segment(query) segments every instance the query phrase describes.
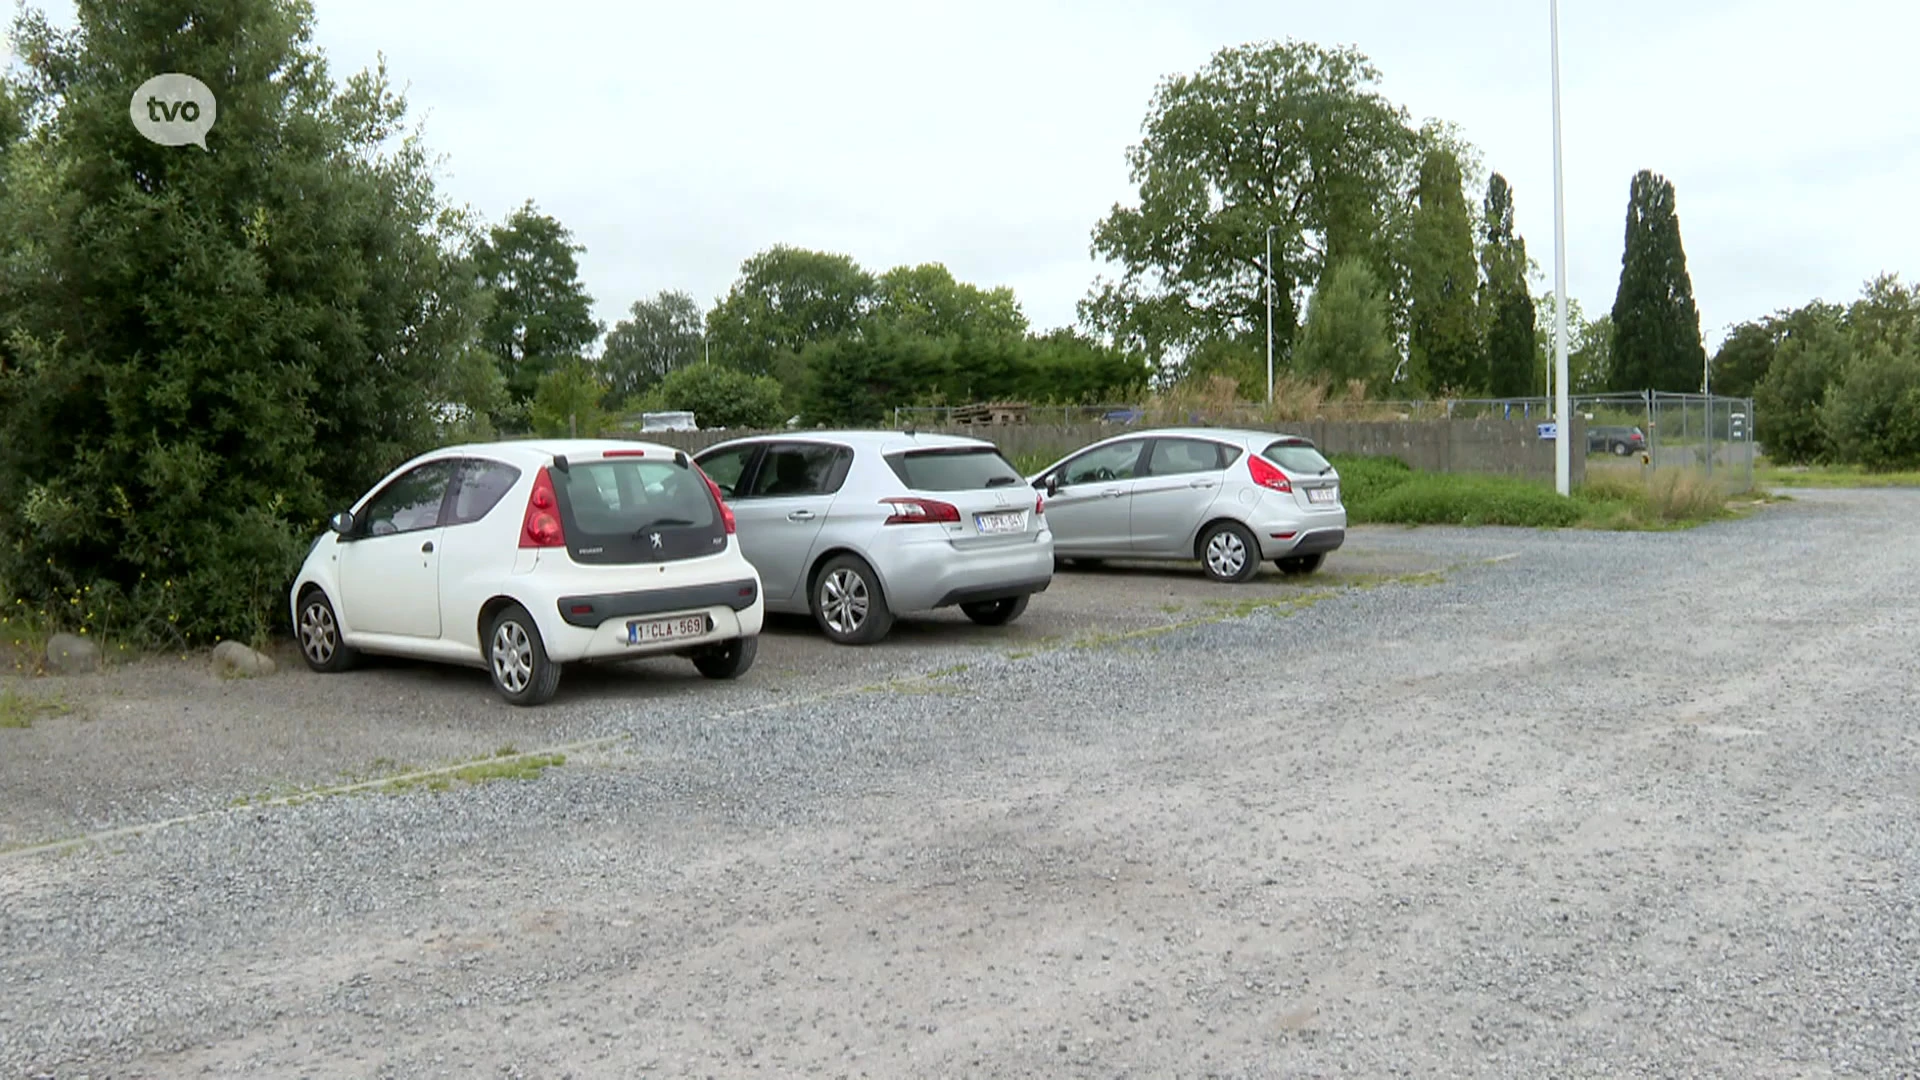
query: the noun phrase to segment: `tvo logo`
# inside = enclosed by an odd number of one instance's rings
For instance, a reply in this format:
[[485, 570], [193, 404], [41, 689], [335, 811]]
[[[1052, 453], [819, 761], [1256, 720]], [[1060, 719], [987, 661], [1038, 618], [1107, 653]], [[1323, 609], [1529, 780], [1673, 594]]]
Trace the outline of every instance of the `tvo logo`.
[[217, 105], [211, 90], [199, 79], [186, 74], [169, 73], [156, 76], [146, 81], [135, 91], [130, 106], [130, 117], [136, 129], [150, 141], [167, 146], [196, 145], [207, 151], [205, 136], [216, 120]]

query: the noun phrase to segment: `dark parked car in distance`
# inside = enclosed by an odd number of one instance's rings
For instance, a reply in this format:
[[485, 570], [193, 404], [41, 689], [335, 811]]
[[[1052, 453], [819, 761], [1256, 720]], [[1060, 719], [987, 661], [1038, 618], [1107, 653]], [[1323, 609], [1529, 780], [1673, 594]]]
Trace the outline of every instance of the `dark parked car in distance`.
[[1646, 446], [1645, 436], [1638, 427], [1611, 426], [1600, 426], [1587, 429], [1588, 453], [1609, 452], [1621, 456], [1644, 450]]

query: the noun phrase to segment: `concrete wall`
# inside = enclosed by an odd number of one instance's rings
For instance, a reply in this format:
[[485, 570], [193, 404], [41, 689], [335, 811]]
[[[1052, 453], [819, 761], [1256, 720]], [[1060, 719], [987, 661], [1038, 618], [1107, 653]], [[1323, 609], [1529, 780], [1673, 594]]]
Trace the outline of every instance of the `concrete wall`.
[[[1536, 421], [1475, 418], [1471, 420], [1343, 421], [1307, 421], [1274, 425], [1271, 430], [1307, 437], [1327, 453], [1398, 457], [1416, 469], [1438, 472], [1482, 473], [1527, 476], [1552, 482], [1555, 476], [1554, 443], [1539, 438]], [[922, 428], [918, 430], [973, 436], [993, 442], [1009, 457], [1036, 455], [1052, 461], [1086, 445], [1128, 430], [1120, 426], [1096, 424], [1072, 425], [1022, 425]], [[649, 433], [632, 436], [693, 452], [733, 438], [782, 432], [733, 430]], [[1572, 482], [1580, 485], [1585, 475], [1585, 422], [1576, 416], [1573, 435]]]

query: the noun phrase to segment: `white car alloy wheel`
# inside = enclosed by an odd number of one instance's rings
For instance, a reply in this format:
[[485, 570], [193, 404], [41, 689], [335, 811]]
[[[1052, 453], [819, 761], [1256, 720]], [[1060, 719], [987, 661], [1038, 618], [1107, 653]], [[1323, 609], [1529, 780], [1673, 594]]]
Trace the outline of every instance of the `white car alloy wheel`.
[[315, 587], [306, 593], [300, 606], [297, 632], [303, 659], [311, 670], [322, 673], [338, 672], [353, 664], [357, 658], [355, 650], [345, 644], [332, 603], [323, 591]]
[[487, 659], [496, 689], [511, 705], [541, 705], [553, 696], [557, 688], [561, 667], [548, 658], [536, 625], [523, 607], [516, 604], [508, 606], [494, 617], [490, 634]]
[[330, 607], [316, 596], [303, 609], [300, 632], [302, 647], [308, 660], [314, 665], [324, 667], [333, 657], [339, 644], [337, 627]]
[[822, 583], [822, 617], [834, 633], [847, 636], [857, 634], [867, 618], [871, 600], [866, 581], [850, 568], [839, 568], [826, 575]]
[[533, 655], [532, 644], [524, 628], [516, 622], [504, 622], [496, 629], [491, 652], [494, 674], [502, 689], [510, 694], [522, 694], [531, 680], [533, 672]]

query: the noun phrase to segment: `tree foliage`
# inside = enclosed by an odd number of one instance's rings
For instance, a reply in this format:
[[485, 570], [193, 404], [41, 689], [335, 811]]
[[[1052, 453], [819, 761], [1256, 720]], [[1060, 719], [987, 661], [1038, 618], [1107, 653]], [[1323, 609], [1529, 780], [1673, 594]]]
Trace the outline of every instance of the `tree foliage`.
[[703, 363], [680, 368], [667, 375], [657, 389], [658, 399], [666, 409], [693, 412], [696, 423], [705, 428], [767, 428], [784, 421], [787, 415], [783, 410], [783, 387], [771, 376], [753, 375], [724, 365]]
[[600, 360], [612, 394], [625, 402], [655, 387], [671, 372], [703, 360], [704, 317], [697, 303], [686, 292], [663, 290], [655, 298], [633, 302], [627, 319], [618, 321], [607, 335]]
[[1875, 471], [1920, 468], [1920, 352], [1898, 349], [1882, 341], [1873, 343], [1868, 352], [1855, 356], [1829, 391], [1819, 410], [1819, 427], [1834, 458]]
[[510, 403], [529, 403], [541, 378], [577, 359], [604, 329], [591, 315], [592, 301], [580, 278], [575, 254], [585, 250], [557, 220], [538, 211], [530, 199], [492, 229], [476, 250], [475, 263], [481, 282], [490, 292], [490, 308], [483, 324], [483, 341], [505, 378]]
[[831, 340], [855, 331], [878, 302], [876, 279], [848, 256], [777, 245], [748, 259], [728, 294], [707, 315], [707, 334], [717, 363], [754, 375], [776, 375], [784, 382], [796, 383], [801, 372], [797, 362], [800, 354], [809, 344]]
[[[71, 31], [30, 12], [18, 25], [22, 78], [8, 87], [30, 129], [5, 152], [0, 241], [0, 507], [0, 578], [24, 598], [61, 607], [69, 593], [114, 603], [119, 633], [174, 642], [262, 635], [285, 618], [284, 587], [321, 519], [435, 436], [434, 405], [458, 401], [463, 387], [486, 388], [477, 336], [471, 223], [441, 202], [419, 134], [404, 132], [405, 105], [380, 68], [335, 86], [311, 41], [310, 7], [295, 0], [203, 0], [184, 23], [171, 0], [81, 3]], [[127, 90], [159, 70], [197, 73], [221, 102], [206, 150], [149, 143], [128, 123]]]
[[1365, 383], [1371, 392], [1382, 393], [1390, 381], [1397, 363], [1384, 290], [1364, 258], [1348, 257], [1335, 261], [1312, 295], [1302, 333], [1294, 353], [1292, 368], [1306, 375], [1329, 377], [1336, 386], [1355, 380]]
[[1421, 165], [1409, 258], [1411, 293], [1409, 345], [1409, 371], [1416, 386], [1425, 394], [1484, 394], [1487, 381], [1477, 331], [1479, 320], [1476, 304], [1478, 276], [1473, 243], [1473, 230], [1463, 191], [1464, 176], [1453, 152], [1442, 149], [1429, 152]]
[[1847, 370], [1848, 345], [1839, 318], [1814, 320], [1801, 331], [1780, 341], [1767, 373], [1755, 391], [1755, 434], [1773, 460], [1791, 464], [1812, 464], [1830, 459], [1832, 446], [1820, 417], [1830, 388]]
[[1406, 185], [1423, 143], [1422, 133], [1375, 88], [1381, 74], [1361, 52], [1290, 41], [1223, 49], [1197, 74], [1176, 76], [1159, 85], [1149, 109], [1143, 141], [1127, 152], [1138, 205], [1114, 208], [1093, 232], [1093, 252], [1119, 265], [1119, 280], [1098, 282], [1080, 309], [1084, 320], [1107, 338], [1157, 364], [1211, 339], [1264, 340], [1267, 229], [1272, 228], [1276, 350], [1283, 360], [1292, 354], [1301, 288], [1320, 279], [1329, 260], [1347, 255], [1368, 259], [1381, 272], [1396, 265], [1393, 247], [1402, 230]]
[[1650, 171], [1642, 171], [1632, 180], [1620, 280], [1611, 318], [1615, 328], [1611, 369], [1612, 389], [1623, 391], [1698, 392], [1707, 359], [1683, 247], [1672, 182]]
[[610, 388], [604, 373], [593, 363], [581, 358], [572, 358], [539, 378], [529, 409], [529, 418], [535, 434], [548, 437], [572, 436], [597, 437], [609, 429], [609, 419], [605, 406]]
[[946, 266], [936, 263], [892, 269], [879, 278], [873, 316], [908, 334], [936, 338], [1008, 340], [1021, 338], [1028, 332], [1027, 320], [1010, 288], [1004, 286], [986, 290], [956, 280]]
[[1528, 280], [1529, 264], [1524, 239], [1515, 233], [1512, 191], [1505, 178], [1496, 172], [1489, 180], [1481, 224], [1481, 315], [1487, 392], [1493, 397], [1515, 397], [1533, 394], [1541, 377], [1535, 330], [1536, 314]]

